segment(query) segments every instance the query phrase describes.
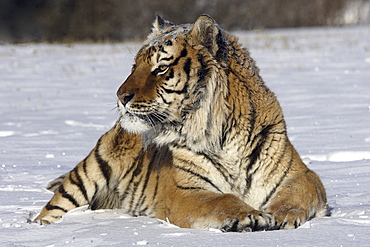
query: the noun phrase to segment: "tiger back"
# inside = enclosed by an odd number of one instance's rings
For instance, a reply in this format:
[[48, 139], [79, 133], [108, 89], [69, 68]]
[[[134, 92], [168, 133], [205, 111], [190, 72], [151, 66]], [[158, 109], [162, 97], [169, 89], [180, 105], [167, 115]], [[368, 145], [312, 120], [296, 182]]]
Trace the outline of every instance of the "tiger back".
[[116, 125], [99, 139], [97, 144], [90, 154], [62, 179], [56, 180], [52, 187], [57, 188], [53, 197], [34, 221], [45, 224], [58, 220], [68, 211], [81, 205], [89, 205], [91, 209], [106, 208], [120, 208], [133, 216], [144, 215], [166, 220], [181, 227], [194, 228], [216, 228], [225, 231], [251, 231], [295, 228], [314, 217], [321, 217], [328, 214], [325, 190], [318, 176], [305, 165], [288, 139], [282, 110], [275, 96], [264, 83], [255, 64], [248, 51], [239, 44], [237, 38], [221, 29], [211, 17], [202, 14], [194, 24], [176, 25], [158, 16], [154, 24], [153, 30], [136, 56], [132, 72], [117, 91], [119, 118]]

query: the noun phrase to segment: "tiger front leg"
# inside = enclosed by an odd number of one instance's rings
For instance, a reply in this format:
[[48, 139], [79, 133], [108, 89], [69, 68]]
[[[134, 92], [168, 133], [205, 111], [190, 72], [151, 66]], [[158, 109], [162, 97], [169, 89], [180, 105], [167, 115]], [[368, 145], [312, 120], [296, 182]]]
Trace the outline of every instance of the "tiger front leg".
[[[33, 223], [38, 223], [42, 225], [46, 225], [61, 219], [64, 214], [75, 208], [89, 204], [99, 188], [104, 187], [104, 174], [97, 159], [100, 157], [99, 147], [100, 139], [95, 147], [85, 159], [78, 164], [73, 170], [49, 183], [48, 189], [55, 192], [50, 201], [44, 206], [40, 214], [34, 219]], [[101, 137], [106, 139], [107, 134], [116, 132], [114, 128]], [[105, 169], [110, 169], [107, 165]]]
[[270, 227], [275, 225], [272, 215], [270, 215], [254, 209], [235, 196], [230, 194], [221, 194], [203, 191], [180, 191], [180, 192], [172, 194], [168, 209], [169, 212], [167, 216], [170, 222], [181, 227], [188, 228], [207, 229], [211, 228], [218, 229], [225, 232], [236, 232], [255, 231], [268, 230]]
[[88, 198], [86, 189], [86, 185], [83, 184], [80, 176], [78, 171], [81, 166], [82, 161], [75, 169], [68, 173], [66, 177], [56, 190], [52, 198], [43, 208], [40, 214], [36, 218], [33, 222], [38, 223], [42, 225], [46, 225], [61, 219], [63, 215], [71, 210], [84, 205], [88, 205]]
[[[107, 195], [109, 183], [108, 185], [107, 173], [110, 173], [111, 168], [107, 162], [103, 161], [99, 150], [99, 142], [88, 156], [76, 166], [73, 170], [66, 174], [64, 179], [55, 191], [53, 196], [33, 222], [45, 225], [57, 221], [62, 218], [62, 216], [71, 210], [81, 206], [88, 205], [93, 209], [95, 203], [100, 200], [102, 194]], [[117, 169], [117, 173], [120, 173], [119, 169]], [[58, 179], [54, 180], [58, 183]]]
[[131, 134], [121, 129], [120, 125], [116, 124], [115, 126], [101, 137], [94, 148], [87, 157], [76, 166], [71, 172], [67, 173], [62, 183], [58, 186], [60, 181], [59, 178], [49, 185], [50, 189], [57, 188], [54, 195], [34, 221], [41, 224], [47, 224], [59, 220], [64, 214], [77, 207], [85, 205], [89, 205], [91, 209], [108, 208], [119, 208], [121, 202], [117, 198], [116, 187], [121, 180], [121, 176], [129, 171], [134, 171], [132, 168], [142, 156], [142, 144], [140, 135]]
[[308, 220], [314, 217], [321, 217], [329, 215], [327, 202], [326, 201], [326, 196], [324, 188], [320, 180], [316, 174], [310, 170], [305, 171], [307, 172], [294, 174], [291, 178], [287, 179], [279, 188], [266, 206], [264, 211], [274, 216], [275, 221], [275, 225], [274, 229], [293, 229], [298, 227], [305, 223]]

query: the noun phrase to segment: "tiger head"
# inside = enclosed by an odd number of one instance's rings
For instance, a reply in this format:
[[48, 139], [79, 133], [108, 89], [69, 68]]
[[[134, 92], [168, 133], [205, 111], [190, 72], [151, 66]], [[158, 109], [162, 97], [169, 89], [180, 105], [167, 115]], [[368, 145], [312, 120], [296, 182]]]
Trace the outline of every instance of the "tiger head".
[[222, 127], [228, 108], [223, 100], [228, 93], [224, 70], [226, 55], [226, 40], [222, 30], [218, 26], [212, 18], [206, 15], [201, 15], [193, 25], [176, 25], [159, 17], [155, 20], [153, 30], [136, 56], [132, 71], [126, 80], [120, 87], [117, 92], [121, 126], [129, 132], [140, 133], [149, 137], [157, 144], [165, 144], [175, 141], [188, 144], [198, 150], [205, 148], [210, 144], [215, 145], [220, 142]]

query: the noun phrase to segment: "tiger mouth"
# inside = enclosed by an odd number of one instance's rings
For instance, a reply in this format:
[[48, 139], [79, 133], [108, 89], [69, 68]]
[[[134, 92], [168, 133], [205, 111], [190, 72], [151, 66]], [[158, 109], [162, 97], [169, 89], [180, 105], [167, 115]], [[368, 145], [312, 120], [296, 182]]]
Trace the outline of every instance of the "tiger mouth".
[[157, 125], [158, 124], [162, 123], [161, 119], [159, 119], [159, 118], [156, 114], [152, 113], [148, 113], [150, 114], [133, 114], [133, 115], [153, 126], [153, 127]]
[[139, 111], [135, 110], [135, 111], [126, 106], [124, 106], [119, 100], [118, 103], [118, 107], [120, 116], [120, 120], [122, 127], [127, 129], [130, 128], [130, 129], [135, 128], [136, 124], [138, 129], [143, 129], [145, 125], [148, 130], [156, 127], [157, 125], [164, 124], [165, 119], [167, 118], [167, 114], [159, 113], [152, 110], [145, 110]]

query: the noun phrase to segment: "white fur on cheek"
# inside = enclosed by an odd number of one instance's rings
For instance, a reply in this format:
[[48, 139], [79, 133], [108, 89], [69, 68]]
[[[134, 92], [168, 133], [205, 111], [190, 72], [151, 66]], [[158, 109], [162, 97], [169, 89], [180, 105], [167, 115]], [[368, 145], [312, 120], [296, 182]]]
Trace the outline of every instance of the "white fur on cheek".
[[121, 117], [120, 118], [121, 127], [128, 131], [128, 132], [135, 133], [141, 133], [149, 130], [150, 128], [148, 124], [143, 120], [139, 118], [133, 114], [129, 113], [120, 101], [118, 101], [118, 106]]

